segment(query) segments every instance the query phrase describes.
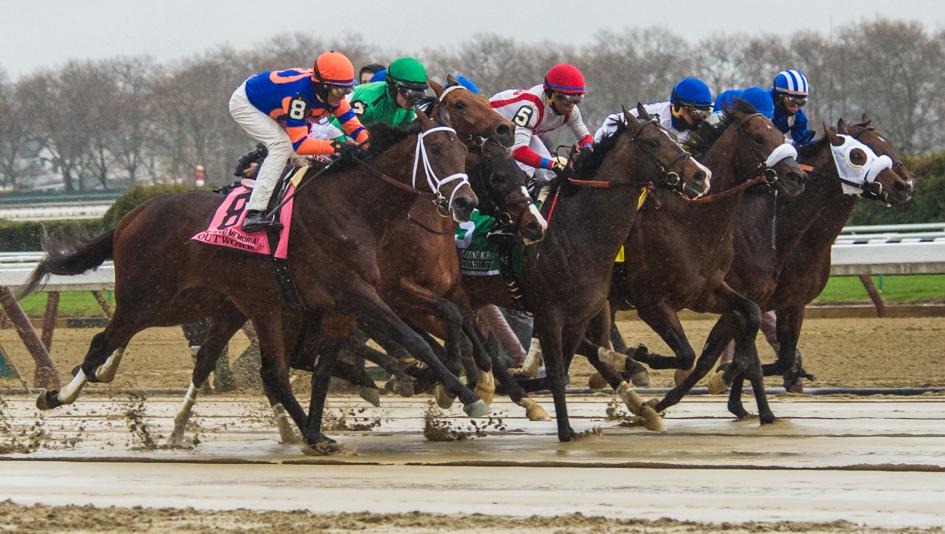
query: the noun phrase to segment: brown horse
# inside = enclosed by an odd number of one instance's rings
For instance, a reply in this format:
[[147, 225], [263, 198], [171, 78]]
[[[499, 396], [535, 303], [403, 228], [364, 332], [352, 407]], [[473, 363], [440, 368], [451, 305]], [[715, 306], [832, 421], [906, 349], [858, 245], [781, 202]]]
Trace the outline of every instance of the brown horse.
[[[494, 390], [490, 362], [472, 322], [472, 311], [460, 285], [460, 273], [453, 237], [454, 223], [426, 198], [419, 198], [403, 218], [397, 220], [378, 244], [378, 264], [380, 271], [378, 294], [393, 310], [413, 327], [430, 332], [446, 341], [454, 360], [458, 360], [460, 340], [464, 331], [472, 342], [472, 352], [484, 379], [477, 381], [476, 394], [489, 403]], [[539, 241], [546, 226], [544, 220], [531, 205], [531, 200], [524, 188], [526, 176], [515, 163], [506, 147], [511, 141], [512, 125], [508, 120], [493, 111], [484, 97], [473, 94], [460, 86], [445, 89], [434, 82], [430, 83], [440, 103], [436, 112], [451, 121], [460, 138], [471, 147], [466, 162], [474, 191], [481, 196], [481, 209], [505, 221], [526, 240]], [[221, 340], [227, 340], [238, 328], [238, 320], [216, 322], [224, 331], [214, 331], [199, 354], [188, 393], [175, 421], [172, 441], [182, 439], [185, 426], [196, 398], [195, 392], [206, 378], [222, 348]], [[310, 371], [314, 369], [319, 335], [314, 317], [307, 322], [300, 320], [291, 323], [304, 329], [290, 361], [293, 367]], [[333, 374], [360, 386], [363, 398], [377, 404], [378, 397], [374, 383], [361, 366], [338, 360], [334, 365]], [[292, 433], [278, 400], [268, 389], [266, 393], [275, 412], [283, 440], [291, 439]], [[386, 367], [398, 367], [392, 359], [365, 347], [352, 347], [360, 354]]]
[[[899, 160], [892, 144], [869, 125], [869, 119], [864, 114], [861, 124], [849, 126], [841, 119], [836, 130], [824, 126], [825, 136], [801, 150], [800, 162], [812, 166], [804, 192], [796, 198], [777, 202], [770, 195], [750, 194], [743, 200], [743, 216], [735, 229], [735, 259], [726, 280], [732, 287], [758, 304], [762, 310], [777, 310], [778, 361], [762, 366], [765, 376], [782, 374], [787, 388], [804, 372], [796, 361], [797, 345], [806, 307], [823, 289], [829, 277], [832, 245], [849, 218], [858, 196], [892, 204], [904, 204], [910, 201], [915, 188], [914, 178], [908, 168]], [[849, 138], [860, 141], [877, 156], [886, 156], [891, 167], [882, 169], [871, 181], [844, 192], [831, 149], [845, 145]], [[728, 407], [739, 418], [747, 414], [741, 403], [742, 374], [734, 376]], [[852, 148], [849, 153], [851, 163], [859, 166], [878, 160], [861, 148]], [[773, 246], [758, 246], [771, 243], [772, 224], [777, 224]], [[698, 367], [710, 368], [714, 362], [700, 363]]]
[[[296, 342], [284, 336], [289, 318], [268, 259], [195, 243], [189, 238], [202, 230], [220, 200], [215, 193], [195, 192], [153, 198], [128, 214], [111, 230], [86, 243], [55, 243], [31, 277], [28, 289], [33, 289], [49, 274], [79, 274], [113, 257], [116, 271], [116, 312], [103, 333], [97, 334], [72, 382], [60, 391], [43, 392], [36, 404], [42, 410], [73, 402], [86, 381], [111, 381], [125, 346], [134, 334], [150, 326], [171, 325], [211, 316], [218, 321], [241, 321], [247, 316], [254, 324], [263, 355], [263, 381], [286, 408], [307, 442], [313, 445], [325, 439], [320, 431], [322, 407], [314, 393], [308, 417], [290, 392], [286, 355]], [[429, 119], [421, 112], [414, 130], [399, 130], [381, 124], [370, 127], [373, 155], [367, 164], [337, 163], [320, 175], [315, 186], [298, 188], [288, 260], [304, 308], [333, 314], [322, 325], [336, 340], [352, 328], [356, 316], [409, 349], [426, 364], [436, 368], [447, 387], [457, 393], [469, 415], [487, 415], [490, 409], [441, 364], [427, 344], [386, 305], [375, 290], [380, 276], [376, 259], [379, 242], [395, 220], [404, 217], [419, 193], [407, 184], [418, 177], [430, 183], [441, 207], [460, 220], [467, 218], [478, 202], [463, 174], [467, 150], [452, 128]], [[328, 373], [313, 373], [313, 391], [327, 390]], [[329, 369], [332, 362], [317, 362], [315, 371]]]
[[[711, 173], [689, 156], [655, 120], [651, 120], [642, 107], [638, 105], [639, 119], [625, 112], [626, 123], [596, 146], [592, 154], [578, 157], [575, 174], [589, 180], [569, 180], [550, 203], [554, 205], [545, 238], [541, 243], [527, 248], [524, 260], [523, 292], [525, 305], [535, 316], [535, 330], [541, 343], [547, 370], [547, 380], [554, 397], [559, 441], [568, 441], [577, 437], [568, 419], [565, 395], [566, 371], [591, 319], [598, 315], [605, 303], [611, 276], [613, 259], [631, 227], [636, 211], [636, 200], [640, 193], [656, 177], [671, 173], [682, 177], [686, 190], [695, 196], [707, 190]], [[476, 305], [489, 303], [512, 307], [522, 307], [511, 296], [503, 280], [498, 277], [467, 277], [464, 286]], [[618, 384], [619, 393], [637, 413], [648, 409], [624, 381]]]
[[[796, 153], [770, 121], [743, 101], [737, 101], [735, 108], [727, 110], [728, 124], [701, 159], [713, 172], [712, 189], [707, 196], [692, 202], [682, 202], [658, 192], [642, 209], [640, 216], [625, 240], [626, 260], [624, 271], [612, 286], [610, 302], [613, 311], [633, 305], [641, 318], [670, 346], [676, 356], [636, 353], [635, 359], [654, 368], [690, 369], [695, 361], [695, 354], [678, 319], [677, 312], [684, 309], [721, 314], [703, 347], [703, 354], [719, 354], [731, 338], [736, 338], [736, 363], [739, 371], [749, 372], [763, 424], [774, 420], [765, 396], [760, 366], [754, 341], [761, 317], [758, 306], [732, 289], [724, 280], [733, 259], [733, 231], [743, 211], [740, 207], [745, 185], [769, 183], [779, 193], [794, 197], [803, 190], [804, 173], [795, 160]], [[655, 407], [658, 412], [676, 404], [695, 383], [695, 376], [677, 374], [677, 385]], [[605, 346], [611, 329], [594, 330], [592, 341]]]

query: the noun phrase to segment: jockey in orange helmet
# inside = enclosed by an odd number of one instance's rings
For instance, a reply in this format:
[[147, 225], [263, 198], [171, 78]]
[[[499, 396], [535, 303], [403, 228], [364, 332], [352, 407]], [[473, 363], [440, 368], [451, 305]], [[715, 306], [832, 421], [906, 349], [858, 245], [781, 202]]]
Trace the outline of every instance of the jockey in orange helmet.
[[348, 136], [361, 146], [367, 144], [368, 134], [344, 97], [351, 93], [355, 84], [353, 64], [343, 54], [331, 51], [319, 55], [311, 69], [295, 68], [276, 71], [266, 71], [248, 78], [232, 95], [229, 105], [231, 117], [254, 139], [267, 145], [268, 154], [259, 169], [255, 186], [247, 206], [247, 215], [242, 228], [250, 232], [262, 230], [275, 224], [265, 217], [265, 211], [282, 171], [293, 152], [302, 155], [334, 155], [343, 147], [335, 141], [318, 139], [311, 135], [311, 124], [335, 115]]

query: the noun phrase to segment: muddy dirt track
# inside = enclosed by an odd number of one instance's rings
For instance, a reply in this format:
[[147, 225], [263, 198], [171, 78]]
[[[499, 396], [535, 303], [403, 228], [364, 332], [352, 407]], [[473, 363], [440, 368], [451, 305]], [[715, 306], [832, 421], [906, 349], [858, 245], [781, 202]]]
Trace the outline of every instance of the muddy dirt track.
[[[816, 387], [912, 387], [945, 386], [945, 318], [936, 318], [836, 319], [815, 319], [806, 321], [799, 345], [804, 355], [806, 368], [817, 377]], [[189, 352], [180, 328], [153, 328], [138, 334], [131, 343], [113, 385], [117, 387], [155, 388], [160, 387], [187, 388], [192, 368]], [[53, 341], [52, 357], [63, 376], [82, 360], [92, 337], [100, 329], [57, 329]], [[629, 344], [645, 343], [651, 351], [669, 354], [668, 348], [646, 325], [638, 321], [620, 321], [619, 326]], [[32, 376], [32, 361], [12, 329], [0, 330], [0, 342], [22, 374]], [[690, 320], [683, 323], [691, 343], [698, 351], [715, 321]], [[592, 369], [582, 358], [576, 358], [571, 377], [571, 386], [585, 387]], [[249, 343], [240, 331], [230, 343], [231, 359], [241, 353]], [[652, 373], [654, 386], [671, 386], [672, 372], [657, 371]], [[758, 345], [763, 360], [772, 361], [775, 355], [760, 335]], [[12, 379], [0, 379], [0, 387], [17, 387], [21, 383]], [[769, 385], [778, 386], [781, 381], [769, 377]]]
[[[772, 407], [782, 421], [760, 429], [756, 420], [732, 421], [721, 397], [692, 397], [666, 415], [666, 433], [652, 433], [625, 420], [626, 411], [605, 394], [570, 397], [572, 423], [588, 437], [575, 443], [557, 444], [553, 422], [529, 422], [515, 405], [497, 399], [494, 418], [472, 422], [458, 410], [428, 413], [427, 399], [384, 396], [380, 408], [369, 407], [355, 397], [333, 395], [329, 400], [331, 435], [340, 441], [342, 452], [329, 456], [309, 456], [297, 445], [280, 444], [261, 394], [202, 396], [182, 450], [163, 447], [179, 400], [176, 395], [109, 393], [109, 387], [182, 387], [189, 381], [190, 357], [179, 329], [156, 329], [141, 334], [131, 345], [113, 386], [91, 385], [75, 405], [41, 415], [33, 407], [33, 396], [6, 393], [0, 406], [0, 531], [122, 532], [136, 530], [155, 532], [293, 532], [370, 530], [374, 532], [756, 532], [767, 531], [858, 532], [945, 528], [945, 400], [939, 395], [906, 398], [774, 396]], [[821, 320], [808, 321], [801, 344], [809, 370], [818, 376], [817, 387], [945, 386], [945, 319]], [[57, 330], [52, 352], [63, 374], [80, 360], [95, 330]], [[0, 340], [27, 377], [33, 371], [11, 330], [3, 330]], [[622, 323], [624, 334], [661, 351], [655, 336], [637, 325]], [[691, 320], [685, 327], [698, 348], [712, 322]], [[571, 384], [582, 387], [589, 371], [580, 360]], [[231, 354], [238, 354], [247, 342], [240, 334], [231, 344]], [[654, 386], [669, 385], [669, 374], [654, 374]], [[463, 440], [431, 441], [423, 436], [427, 434]], [[19, 381], [3, 380], [0, 387], [15, 388]], [[551, 412], [550, 398], [537, 398]]]

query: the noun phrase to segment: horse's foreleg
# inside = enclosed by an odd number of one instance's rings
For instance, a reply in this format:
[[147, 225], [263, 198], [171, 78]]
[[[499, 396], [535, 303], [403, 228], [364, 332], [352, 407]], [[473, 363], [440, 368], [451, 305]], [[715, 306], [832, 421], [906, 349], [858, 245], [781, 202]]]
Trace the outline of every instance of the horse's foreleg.
[[246, 321], [245, 317], [233, 306], [228, 306], [220, 311], [218, 315], [210, 318], [204, 339], [200, 341], [200, 348], [197, 353], [191, 381], [181, 405], [174, 419], [174, 428], [168, 439], [168, 446], [182, 446], [186, 425], [191, 416], [199, 388], [204, 384], [215, 367], [228, 341], [240, 328]]
[[[545, 362], [547, 380], [553, 396], [555, 408], [558, 435], [559, 441], [566, 442], [574, 439], [577, 435], [570, 424], [567, 407], [565, 389], [566, 383], [564, 327], [563, 321], [553, 315], [535, 319], [535, 327], [541, 344]], [[574, 346], [571, 346], [568, 350], [573, 350]]]
[[310, 444], [318, 444], [318, 436], [310, 436], [305, 434], [305, 428], [307, 421], [307, 417], [303, 409], [293, 394], [289, 380], [289, 373], [286, 357], [287, 353], [286, 346], [295, 346], [294, 340], [285, 339], [287, 334], [300, 335], [298, 329], [286, 329], [287, 318], [281, 313], [268, 313], [252, 318], [254, 327], [260, 344], [261, 365], [260, 372], [261, 378], [272, 406], [280, 405], [289, 415], [303, 434], [303, 438]]
[[365, 290], [363, 294], [347, 297], [342, 301], [346, 309], [358, 315], [364, 323], [368, 324], [371, 330], [390, 337], [433, 370], [448, 390], [456, 393], [464, 404], [464, 412], [473, 417], [487, 416], [491, 411], [487, 405], [464, 386], [444, 365], [436, 356], [428, 344], [413, 330], [405, 323], [372, 291]]

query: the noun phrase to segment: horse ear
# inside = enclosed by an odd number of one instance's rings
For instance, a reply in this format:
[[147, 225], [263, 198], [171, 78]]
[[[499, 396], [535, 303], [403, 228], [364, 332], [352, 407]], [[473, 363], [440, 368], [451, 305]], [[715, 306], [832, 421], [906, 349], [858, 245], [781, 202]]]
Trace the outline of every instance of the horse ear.
[[449, 111], [447, 107], [444, 103], [439, 103], [435, 108], [440, 119], [445, 125], [451, 125], [451, 119]]
[[433, 122], [420, 107], [415, 108], [417, 118], [420, 123], [423, 130], [429, 129], [433, 127]]
[[447, 86], [459, 85], [458, 81], [453, 74], [448, 74], [447, 77]]
[[835, 146], [839, 146], [843, 144], [843, 140], [839, 138], [836, 131], [828, 126], [823, 122], [824, 134], [830, 144]]
[[848, 126], [846, 122], [845, 122], [843, 118], [838, 119], [837, 128], [837, 132], [845, 135], [849, 133]]
[[438, 100], [444, 89], [444, 87], [438, 83], [428, 77], [427, 81], [429, 85], [433, 90]]
[[861, 117], [861, 125], [864, 126], [869, 126], [871, 119], [866, 113], [863, 113]]
[[651, 116], [642, 103], [638, 102], [636, 109], [638, 113], [636, 116], [642, 120], [647, 121], [651, 120]]

